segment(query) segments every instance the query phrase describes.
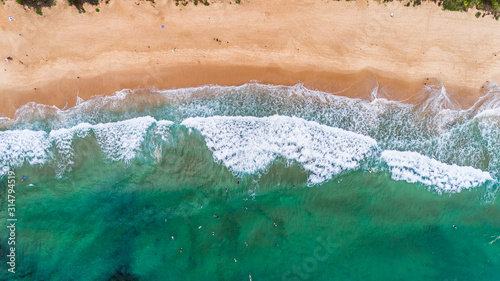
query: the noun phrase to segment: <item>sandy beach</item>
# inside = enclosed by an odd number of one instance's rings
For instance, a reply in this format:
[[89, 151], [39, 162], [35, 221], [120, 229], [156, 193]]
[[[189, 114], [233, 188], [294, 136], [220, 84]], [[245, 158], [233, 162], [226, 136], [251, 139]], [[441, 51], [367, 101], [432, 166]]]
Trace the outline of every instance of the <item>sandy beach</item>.
[[[470, 106], [481, 94], [481, 87], [487, 81], [500, 82], [500, 22], [488, 17], [476, 18], [472, 10], [466, 13], [443, 11], [435, 3], [425, 3], [417, 7], [404, 7], [402, 3], [323, 1], [245, 0], [239, 5], [225, 1], [214, 1], [208, 6], [190, 4], [175, 6], [173, 1], [158, 0], [153, 7], [150, 2], [114, 0], [107, 4], [101, 4], [99, 13], [91, 6], [85, 6], [87, 13], [79, 14], [75, 8], [58, 1], [56, 6], [42, 10], [45, 16], [40, 16], [12, 1], [7, 0], [5, 5], [0, 5], [0, 53], [2, 67], [0, 73], [0, 116], [13, 117], [16, 109], [30, 101], [66, 108], [74, 105], [78, 97], [88, 99], [95, 95], [111, 94], [125, 88], [178, 88], [207, 84], [240, 85], [250, 81], [273, 84], [292, 85], [301, 82], [309, 88], [356, 97], [367, 98], [375, 86], [379, 86], [379, 96], [397, 100], [411, 100], [421, 89], [424, 83], [444, 83], [449, 94], [464, 107]], [[3, 61], [8, 57], [12, 57], [13, 61]]]

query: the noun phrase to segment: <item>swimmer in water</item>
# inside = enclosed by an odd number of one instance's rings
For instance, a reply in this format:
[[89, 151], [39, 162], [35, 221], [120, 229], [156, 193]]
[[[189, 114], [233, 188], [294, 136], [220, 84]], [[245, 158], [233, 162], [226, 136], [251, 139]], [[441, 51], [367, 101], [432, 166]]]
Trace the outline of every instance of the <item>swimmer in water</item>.
[[237, 261], [234, 257], [234, 261], [237, 262]]
[[246, 201], [249, 199], [245, 198], [242, 200]]
[[184, 251], [183, 250], [183, 248], [180, 248], [180, 252]]
[[215, 235], [213, 231], [212, 233], [213, 237]]
[[240, 182], [240, 181], [238, 179], [237, 184], [238, 186]]
[[248, 247], [248, 246], [247, 242], [244, 242], [247, 247]]
[[457, 229], [457, 226], [455, 225], [452, 226], [454, 227], [452, 228]]
[[202, 203], [200, 208], [203, 208], [203, 204]]
[[246, 210], [249, 208], [246, 207], [242, 207]]
[[278, 247], [279, 247], [279, 244], [277, 243], [274, 244]]
[[171, 240], [174, 240], [174, 236], [170, 237], [173, 239]]
[[277, 227], [277, 224], [275, 223], [272, 224], [276, 227]]
[[227, 186], [225, 189], [226, 193], [228, 192]]

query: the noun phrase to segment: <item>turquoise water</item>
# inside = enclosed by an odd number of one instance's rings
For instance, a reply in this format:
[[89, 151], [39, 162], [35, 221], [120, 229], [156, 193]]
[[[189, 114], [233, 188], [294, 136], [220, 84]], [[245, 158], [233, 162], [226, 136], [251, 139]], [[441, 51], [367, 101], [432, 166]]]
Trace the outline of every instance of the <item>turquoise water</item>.
[[444, 88], [433, 86], [423, 90], [428, 97], [421, 105], [409, 105], [375, 98], [371, 101], [351, 99], [305, 89], [300, 85], [289, 87], [248, 84], [240, 87], [205, 87], [143, 93], [124, 90], [109, 97], [98, 97], [65, 111], [30, 103], [19, 111], [15, 119], [0, 121], [1, 218], [7, 226], [8, 170], [16, 174], [16, 273], [7, 272], [9, 229], [2, 227], [0, 246], [1, 280], [251, 280], [284, 280], [500, 280], [500, 229], [500, 206], [497, 199], [500, 170], [500, 89], [492, 83], [477, 104], [466, 110], [453, 110]]

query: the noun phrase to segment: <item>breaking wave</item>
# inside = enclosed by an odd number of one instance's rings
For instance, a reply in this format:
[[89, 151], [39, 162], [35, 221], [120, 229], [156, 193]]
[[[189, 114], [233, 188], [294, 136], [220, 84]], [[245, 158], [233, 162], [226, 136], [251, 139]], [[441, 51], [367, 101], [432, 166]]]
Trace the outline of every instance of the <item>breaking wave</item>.
[[382, 152], [381, 157], [382, 161], [386, 163], [393, 179], [396, 180], [403, 180], [410, 183], [421, 183], [433, 188], [439, 193], [454, 193], [459, 192], [463, 189], [469, 189], [485, 183], [486, 181], [493, 180], [489, 173], [470, 167], [463, 167], [455, 165], [449, 165], [419, 154], [415, 152], [403, 152], [388, 150]]
[[[154, 131], [161, 134], [169, 132], [167, 128], [174, 123], [165, 120], [157, 121], [153, 117], [146, 116], [118, 122], [92, 125], [87, 123], [82, 123], [70, 128], [54, 130], [49, 133], [42, 131], [16, 130], [0, 132], [0, 160], [1, 176], [5, 175], [10, 168], [22, 166], [25, 162], [31, 165], [44, 164], [50, 161], [56, 162], [59, 177], [64, 173], [71, 171], [74, 161], [75, 154], [73, 141], [78, 138], [82, 139], [92, 134], [94, 136], [106, 158], [112, 161], [123, 161], [127, 162], [135, 158], [141, 150], [141, 145], [145, 138], [148, 131], [155, 125]], [[165, 138], [164, 134], [159, 137]]]
[[311, 172], [308, 180], [310, 184], [316, 184], [324, 182], [344, 171], [358, 168], [362, 160], [371, 155], [377, 146], [376, 141], [365, 136], [294, 117], [274, 116], [261, 118], [251, 117], [230, 117], [188, 118], [180, 124], [198, 130], [203, 136], [216, 161], [221, 162], [232, 171], [240, 173], [253, 173], [263, 170], [278, 157], [281, 157], [299, 162], [305, 170]]
[[52, 164], [58, 177], [72, 171], [76, 161], [75, 140], [89, 138], [96, 142], [107, 161], [122, 161], [127, 163], [145, 155], [159, 161], [165, 156], [167, 145], [186, 145], [172, 142], [171, 135], [188, 130], [196, 130], [207, 146], [216, 162], [220, 163], [236, 174], [251, 174], [266, 170], [276, 159], [281, 158], [297, 163], [307, 172], [309, 185], [323, 183], [344, 172], [359, 169], [365, 165], [380, 165], [381, 170], [389, 172], [393, 179], [424, 184], [439, 193], [452, 193], [497, 181], [500, 176], [500, 88], [494, 83], [487, 84], [482, 97], [470, 108], [461, 110], [442, 85], [426, 86], [418, 95], [424, 98], [419, 104], [408, 104], [379, 98], [381, 89], [376, 88], [364, 96], [370, 96], [371, 100], [354, 99], [307, 89], [302, 86], [274, 86], [252, 83], [234, 87], [206, 86], [187, 89], [138, 91], [122, 90], [111, 96], [97, 97], [87, 101], [81, 101], [74, 107], [64, 110], [51, 106], [30, 103], [19, 109], [14, 119], [0, 118], [0, 175], [5, 174], [8, 169], [26, 164], [33, 165]]

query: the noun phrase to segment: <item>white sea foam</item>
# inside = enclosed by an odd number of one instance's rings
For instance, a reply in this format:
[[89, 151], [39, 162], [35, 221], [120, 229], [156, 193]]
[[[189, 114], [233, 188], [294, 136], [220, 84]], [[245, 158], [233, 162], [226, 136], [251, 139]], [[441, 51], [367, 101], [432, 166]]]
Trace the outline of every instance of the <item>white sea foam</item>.
[[493, 180], [489, 173], [472, 167], [452, 165], [446, 164], [415, 152], [387, 150], [381, 153], [381, 159], [388, 165], [391, 176], [395, 180], [403, 180], [410, 183], [421, 183], [434, 188], [439, 193], [455, 193], [465, 189], [473, 188], [482, 184], [489, 180]]
[[485, 146], [488, 152], [488, 169], [498, 176], [496, 177], [500, 176], [500, 131], [499, 124], [500, 126], [500, 121], [498, 117], [500, 116], [499, 109], [494, 113], [492, 109], [487, 112], [482, 112], [484, 113], [478, 121], [478, 126], [480, 130], [482, 139]]
[[213, 153], [214, 160], [221, 162], [232, 171], [239, 173], [253, 173], [265, 169], [276, 157], [283, 157], [287, 159], [296, 161], [302, 165], [304, 169], [311, 172], [308, 180], [309, 184], [318, 184], [328, 180], [343, 171], [357, 168], [362, 160], [369, 156], [377, 147], [376, 141], [365, 136], [294, 117], [274, 116], [261, 118], [251, 117], [224, 117], [194, 118], [188, 118], [180, 124], [197, 130], [204, 136], [208, 147]]
[[497, 124], [500, 124], [500, 106], [499, 104], [499, 108], [489, 109], [485, 110], [478, 114], [473, 118], [477, 119], [490, 119], [497, 122]]
[[156, 127], [152, 133], [160, 136], [166, 142], [170, 133], [170, 126], [174, 123], [166, 120], [157, 121], [150, 116], [146, 116], [123, 121], [93, 125], [86, 123], [81, 123], [76, 126], [52, 131], [48, 134], [43, 131], [19, 130], [9, 130], [0, 132], [0, 177], [4, 176], [10, 168], [18, 167], [26, 162], [32, 165], [45, 163], [49, 160], [54, 160], [57, 167], [56, 176], [60, 177], [65, 173], [71, 171], [74, 164], [74, 147], [73, 142], [75, 138], [86, 138], [92, 131], [101, 149], [108, 159], [115, 161], [129, 161], [135, 157], [145, 139], [148, 129], [156, 122]]
[[433, 85], [425, 86], [423, 89], [427, 94], [422, 96], [427, 96], [426, 100], [419, 106], [425, 111], [433, 111], [438, 110], [436, 111], [447, 110], [452, 110], [456, 111], [460, 107], [458, 103], [449, 96], [446, 89], [443, 84]]
[[60, 110], [60, 109], [53, 105], [39, 104], [35, 102], [30, 102], [18, 108], [15, 113], [15, 117], [20, 123], [27, 120], [38, 119], [38, 120], [43, 119], [50, 118], [56, 116]]
[[[192, 88], [169, 90], [153, 90], [149, 95], [142, 95], [133, 90], [121, 90], [110, 96], [97, 97], [86, 101], [79, 101], [77, 106], [64, 110], [32, 103], [20, 108], [16, 114], [16, 119], [0, 118], [0, 129], [25, 128], [51, 130], [49, 139], [54, 149], [49, 149], [58, 160], [57, 166], [64, 172], [63, 168], [73, 165], [72, 132], [61, 131], [58, 136], [55, 129], [73, 126], [83, 122], [107, 122], [121, 114], [122, 118], [132, 118], [144, 110], [154, 109], [152, 114], [177, 120], [193, 116], [206, 117], [216, 115], [239, 116], [266, 116], [277, 113], [289, 116], [296, 116], [330, 126], [369, 136], [377, 140], [379, 146], [385, 149], [412, 150], [444, 162], [450, 162], [465, 166], [473, 166], [490, 172], [493, 177], [498, 178], [500, 165], [499, 128], [500, 88], [491, 82], [485, 86], [484, 95], [468, 110], [458, 110], [455, 102], [442, 85], [424, 87], [422, 95], [427, 101], [422, 100], [419, 106], [384, 99], [384, 89], [375, 88], [360, 96], [369, 97], [371, 92], [372, 101], [349, 98], [307, 89], [301, 83], [294, 86], [280, 86], [251, 83], [240, 86], [222, 86], [210, 85]], [[149, 143], [150, 139], [144, 136], [154, 136], [152, 147], [159, 147], [151, 154], [162, 156], [162, 145], [172, 140], [169, 130], [171, 121], [156, 121], [156, 127], [143, 129], [146, 124], [128, 124], [107, 123], [100, 125], [92, 125], [90, 131], [96, 126], [95, 134], [104, 154], [111, 160], [128, 161], [135, 157], [145, 143]], [[272, 153], [268, 162], [282, 154]], [[159, 109], [163, 106], [167, 109], [164, 113]]]
[[161, 120], [156, 122], [156, 126], [155, 135], [160, 135], [163, 141], [168, 142], [171, 131], [171, 127], [174, 123], [174, 122], [166, 120]]
[[141, 144], [146, 136], [147, 130], [156, 120], [150, 116], [146, 116], [112, 123], [98, 124], [93, 126], [92, 128], [101, 149], [110, 160], [117, 161], [121, 160], [127, 162], [135, 158], [136, 154], [140, 149]]
[[93, 126], [85, 122], [78, 125], [68, 129], [60, 129], [50, 132], [49, 136], [49, 140], [54, 144], [56, 152], [57, 162], [57, 177], [61, 177], [65, 173], [69, 172], [72, 168], [74, 163], [74, 153], [73, 142], [75, 135], [79, 138], [83, 138], [87, 136]]
[[6, 131], [0, 132], [0, 177], [5, 175], [11, 168], [19, 166], [26, 162], [32, 165], [45, 163], [49, 156], [50, 141], [48, 139], [48, 134], [43, 131], [15, 130], [13, 131]]
[[156, 139], [158, 138], [153, 139], [149, 146], [151, 150], [149, 152], [154, 159], [155, 159], [156, 163], [161, 163], [163, 154], [163, 149], [165, 145], [169, 146], [171, 143], [171, 139], [172, 133], [171, 129], [174, 122], [166, 120], [161, 120], [156, 122], [156, 126], [153, 132], [154, 136], [159, 136], [161, 140]]

